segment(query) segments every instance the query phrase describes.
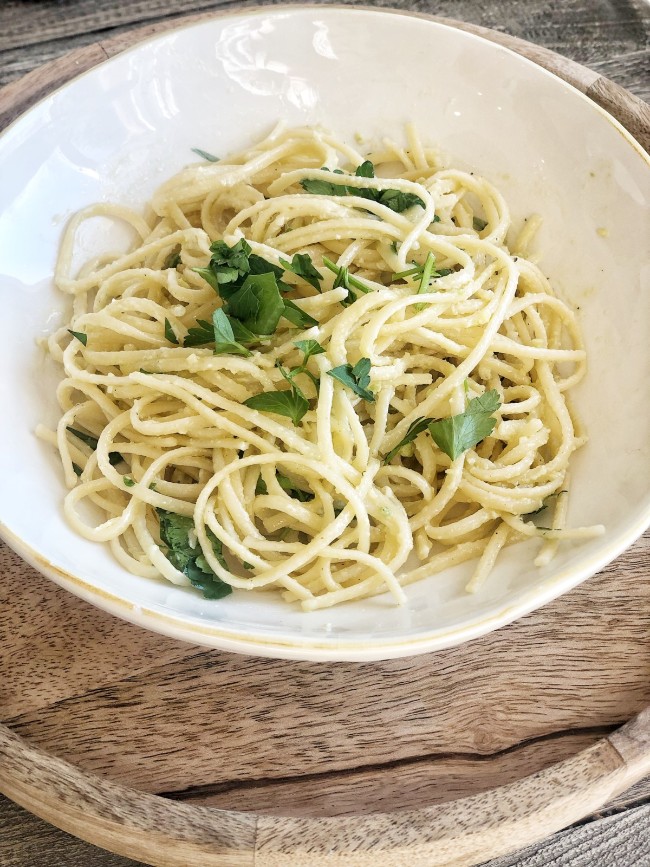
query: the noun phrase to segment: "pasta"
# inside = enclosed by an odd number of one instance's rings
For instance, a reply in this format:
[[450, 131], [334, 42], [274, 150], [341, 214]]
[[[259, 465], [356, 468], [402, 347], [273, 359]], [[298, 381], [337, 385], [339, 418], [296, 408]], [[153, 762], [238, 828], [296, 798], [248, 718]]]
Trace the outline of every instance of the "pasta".
[[[560, 541], [599, 534], [602, 527], [565, 528], [568, 468], [571, 455], [586, 440], [564, 395], [585, 373], [585, 352], [574, 315], [512, 238], [508, 207], [495, 187], [476, 175], [444, 167], [408, 126], [406, 148], [387, 140], [366, 156], [322, 130], [278, 127], [259, 143], [227, 159], [190, 165], [159, 188], [143, 216], [119, 205], [95, 205], [74, 216], [65, 233], [55, 275], [57, 288], [72, 297], [72, 319], [48, 339], [48, 350], [65, 372], [57, 392], [62, 414], [55, 432], [40, 426], [38, 434], [58, 448], [68, 489], [63, 508], [70, 525], [87, 539], [108, 543], [119, 563], [136, 575], [193, 585], [216, 598], [233, 588], [276, 590], [308, 611], [386, 592], [402, 603], [405, 585], [467, 560], [478, 560], [468, 589], [475, 592], [491, 572], [502, 547], [523, 538], [540, 537], [539, 566], [548, 562]], [[80, 225], [98, 215], [128, 223], [137, 239], [129, 253], [101, 255], [73, 276], [71, 262]], [[552, 513], [540, 529], [529, 517], [544, 507]], [[406, 564], [413, 551], [420, 565]]]

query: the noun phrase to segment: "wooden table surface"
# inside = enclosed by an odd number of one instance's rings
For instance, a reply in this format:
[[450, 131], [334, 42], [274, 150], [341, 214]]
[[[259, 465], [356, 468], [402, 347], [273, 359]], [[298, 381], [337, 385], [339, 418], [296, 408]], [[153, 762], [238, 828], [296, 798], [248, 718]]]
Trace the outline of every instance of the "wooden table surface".
[[[601, 73], [650, 102], [650, 6], [646, 0], [566, 0], [554, 3], [541, 0], [423, 0], [394, 0], [382, 4], [455, 18], [500, 30], [552, 49]], [[41, 64], [71, 50], [140, 25], [195, 12], [235, 5], [201, 0], [0, 0], [0, 85], [6, 84]], [[525, 851], [489, 864], [495, 867], [650, 867], [650, 786], [646, 780], [600, 814]], [[64, 834], [0, 797], [0, 866], [5, 867], [127, 867], [136, 863], [104, 852]], [[575, 732], [577, 746], [585, 733]], [[0, 670], [0, 705], [2, 693], [2, 674]]]

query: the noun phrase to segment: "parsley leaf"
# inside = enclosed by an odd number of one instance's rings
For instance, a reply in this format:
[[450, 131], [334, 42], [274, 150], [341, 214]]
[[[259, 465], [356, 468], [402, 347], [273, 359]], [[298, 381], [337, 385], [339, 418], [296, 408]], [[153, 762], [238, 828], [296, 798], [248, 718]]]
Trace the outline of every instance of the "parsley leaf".
[[[228, 284], [240, 282], [250, 271], [249, 257], [251, 253], [251, 246], [243, 238], [230, 248], [223, 240], [215, 241], [210, 245], [211, 257], [210, 262], [207, 268], [194, 268], [193, 270], [205, 279], [222, 297], [228, 298], [222, 287]], [[267, 271], [271, 270], [270, 264]]]
[[[194, 269], [211, 285], [224, 301], [224, 312], [233, 331], [234, 343], [244, 344], [254, 342], [257, 336], [266, 336], [275, 332], [280, 318], [284, 316], [293, 324], [302, 328], [315, 326], [319, 323], [292, 301], [283, 301], [280, 292], [292, 291], [293, 287], [283, 282], [284, 268], [269, 262], [252, 251], [250, 245], [243, 238], [230, 248], [224, 241], [216, 241], [210, 246], [211, 258], [208, 267]], [[295, 254], [293, 264], [284, 262], [307, 278], [313, 279], [313, 271], [321, 280], [322, 276], [314, 268], [308, 255]], [[209, 342], [210, 325], [203, 320], [194, 328], [190, 329], [185, 345], [198, 345]], [[222, 336], [216, 343], [228, 343]]]
[[199, 148], [191, 148], [191, 151], [196, 154], [200, 157], [209, 162], [219, 162], [219, 157]]
[[86, 333], [74, 331], [70, 329], [67, 329], [68, 332], [85, 346], [87, 345], [87, 335]]
[[127, 487], [132, 487], [136, 484], [135, 482], [131, 477], [127, 476], [122, 476], [123, 484]]
[[244, 405], [252, 409], [277, 414], [290, 418], [295, 426], [300, 426], [303, 417], [309, 408], [309, 403], [298, 387], [292, 383], [289, 390], [265, 392], [253, 396], [244, 401]]
[[187, 347], [197, 346], [210, 343], [215, 339], [213, 325], [209, 322], [205, 320], [197, 320], [197, 325], [189, 329], [184, 341], [184, 346]]
[[418, 435], [426, 430], [432, 421], [431, 418], [422, 417], [415, 420], [409, 427], [403, 439], [391, 450], [387, 453], [383, 460], [383, 464], [388, 464], [404, 446], [414, 441]]
[[212, 320], [213, 324], [213, 337], [215, 344], [214, 354], [232, 354], [246, 356], [251, 356], [251, 352], [235, 340], [233, 328], [228, 318], [222, 309], [218, 308], [213, 314]]
[[501, 405], [498, 392], [493, 389], [480, 396], [470, 400], [466, 409], [463, 413], [430, 423], [428, 427], [430, 434], [438, 446], [443, 451], [453, 460], [467, 450], [473, 447], [491, 434], [496, 424], [496, 418], [492, 415]]
[[166, 339], [170, 342], [175, 345], [179, 345], [179, 341], [175, 333], [169, 320], [165, 318], [164, 334]]
[[[98, 439], [93, 436], [70, 426], [66, 426], [67, 431], [71, 433], [83, 442], [93, 451], [97, 450], [98, 443]], [[113, 467], [123, 461], [123, 456], [118, 452], [115, 451], [108, 454], [109, 462]]]
[[280, 262], [284, 269], [290, 271], [303, 279], [319, 292], [321, 292], [320, 282], [322, 281], [323, 277], [313, 264], [311, 257], [307, 254], [295, 253], [290, 263], [285, 259], [280, 259]]
[[[305, 191], [314, 194], [337, 196], [344, 196], [349, 195], [362, 197], [379, 203], [398, 213], [400, 213], [416, 204], [424, 207], [424, 202], [415, 194], [392, 189], [382, 190], [352, 187], [319, 179], [311, 179], [305, 178], [300, 183]], [[374, 166], [371, 161], [365, 160], [355, 171], [355, 177], [375, 178]], [[327, 167], [322, 170], [328, 171]], [[338, 171], [334, 173], [343, 174]]]
[[279, 320], [285, 312], [285, 304], [280, 295], [275, 275], [271, 273], [249, 275], [238, 290], [228, 298], [228, 313], [242, 322], [244, 326], [254, 333], [260, 335], [270, 335], [276, 330]]
[[[193, 548], [190, 544], [190, 533], [195, 530], [194, 519], [160, 509], [156, 509], [160, 524], [160, 539], [168, 548], [166, 555], [173, 566], [188, 577], [193, 586], [201, 590], [206, 599], [218, 599], [230, 594], [233, 590], [227, 583], [222, 581], [210, 568], [197, 541]], [[208, 527], [207, 534], [217, 559], [224, 568], [228, 568], [223, 556], [222, 544]]]
[[348, 293], [347, 299], [343, 302], [344, 306], [348, 306], [356, 301], [358, 296], [352, 290], [354, 287], [365, 294], [371, 292], [372, 288], [350, 273], [348, 266], [338, 266], [327, 257], [323, 257], [323, 264], [337, 276], [333, 285], [333, 289], [341, 287], [347, 289]]
[[429, 252], [422, 270], [422, 275], [419, 283], [418, 294], [425, 293], [429, 288], [429, 283], [434, 272], [435, 260], [435, 256], [430, 252]]
[[288, 299], [284, 301], [285, 308], [282, 315], [295, 326], [302, 328], [307, 328], [319, 325], [317, 320], [312, 317], [296, 304]]
[[176, 269], [181, 262], [180, 248], [176, 247], [165, 259], [162, 268], [163, 270], [172, 269]]
[[[301, 502], [308, 502], [314, 499], [315, 495], [310, 491], [306, 491], [295, 486], [290, 478], [276, 470], [276, 478], [281, 488], [287, 492], [289, 496]], [[268, 491], [267, 486], [262, 477], [260, 475], [256, 483], [255, 492], [256, 495], [267, 495]]]
[[409, 208], [415, 205], [419, 205], [424, 207], [424, 203], [417, 194], [403, 192], [398, 190], [389, 189], [381, 191], [378, 202], [383, 205], [398, 213], [400, 213]]
[[316, 496], [310, 491], [306, 491], [300, 488], [296, 487], [294, 483], [286, 476], [277, 471], [276, 476], [277, 480], [281, 488], [287, 492], [289, 496], [301, 502], [308, 502], [313, 500]]
[[311, 339], [309, 340], [305, 340], [297, 341], [293, 344], [304, 354], [304, 358], [301, 367], [304, 367], [309, 358], [314, 355], [323, 354], [326, 350], [315, 340]]
[[304, 394], [295, 386], [294, 379], [297, 375], [303, 373], [309, 377], [313, 383], [317, 392], [319, 391], [320, 385], [319, 379], [307, 369], [307, 362], [311, 356], [324, 353], [325, 349], [315, 340], [302, 340], [294, 343], [295, 346], [303, 352], [304, 356], [302, 363], [287, 372], [278, 362], [277, 366], [284, 378], [294, 386], [300, 395], [304, 397]]
[[435, 269], [435, 256], [429, 252], [423, 266], [413, 262], [412, 267], [403, 271], [391, 274], [393, 280], [412, 278], [419, 281], [418, 293], [425, 291], [428, 285], [429, 280], [444, 276], [453, 273], [453, 269], [447, 268]]
[[339, 381], [349, 388], [356, 394], [369, 402], [375, 402], [375, 395], [367, 389], [370, 379], [369, 373], [371, 365], [369, 358], [361, 358], [353, 367], [349, 364], [340, 365], [327, 372], [330, 376]]
[[349, 188], [344, 185], [332, 183], [321, 179], [303, 179], [300, 183], [304, 190], [309, 193], [314, 194], [334, 196], [345, 196], [349, 194]]
[[[267, 261], [258, 255], [253, 253], [248, 256], [249, 272], [252, 274], [262, 274], [273, 273], [277, 278], [281, 278], [284, 273], [284, 269]], [[288, 287], [288, 289], [292, 289], [292, 287]]]

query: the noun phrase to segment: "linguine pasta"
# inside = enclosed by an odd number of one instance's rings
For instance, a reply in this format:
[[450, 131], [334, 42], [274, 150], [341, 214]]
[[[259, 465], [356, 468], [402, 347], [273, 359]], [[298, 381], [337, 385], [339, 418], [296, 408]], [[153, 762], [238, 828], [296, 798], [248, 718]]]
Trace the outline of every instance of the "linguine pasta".
[[[568, 465], [571, 455], [584, 441], [565, 396], [585, 372], [585, 353], [575, 317], [534, 263], [523, 257], [526, 238], [512, 242], [509, 210], [496, 188], [476, 175], [444, 167], [408, 127], [406, 148], [388, 141], [366, 156], [321, 130], [278, 128], [265, 139], [228, 159], [190, 165], [155, 193], [144, 216], [116, 205], [95, 205], [74, 216], [66, 230], [56, 271], [56, 287], [73, 298], [71, 322], [48, 338], [49, 351], [65, 372], [57, 391], [62, 414], [55, 432], [41, 427], [37, 433], [58, 448], [68, 489], [63, 508], [71, 526], [87, 539], [108, 543], [118, 561], [134, 574], [202, 588], [274, 589], [309, 611], [388, 591], [402, 603], [405, 585], [465, 561], [476, 560], [470, 591], [487, 579], [503, 546], [528, 537], [540, 537], [539, 565], [547, 564], [561, 540], [589, 537], [603, 528], [565, 528]], [[129, 253], [97, 258], [73, 276], [72, 257], [80, 224], [100, 214], [128, 223], [138, 238]], [[272, 329], [271, 307], [284, 310]], [[530, 516], [544, 508], [542, 528]]]

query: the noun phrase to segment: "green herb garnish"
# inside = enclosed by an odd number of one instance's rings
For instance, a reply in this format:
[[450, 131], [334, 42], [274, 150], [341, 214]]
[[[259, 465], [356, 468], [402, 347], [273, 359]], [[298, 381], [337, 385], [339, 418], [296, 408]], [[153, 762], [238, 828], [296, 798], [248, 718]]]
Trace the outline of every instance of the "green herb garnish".
[[87, 345], [87, 338], [88, 340], [87, 334], [83, 332], [79, 332], [69, 329], [67, 329], [68, 332], [85, 346]]
[[224, 241], [217, 241], [210, 245], [211, 257], [210, 262], [207, 268], [198, 268], [192, 269], [198, 273], [220, 294], [220, 286], [238, 282], [243, 279], [250, 271], [249, 257], [251, 253], [251, 246], [243, 238], [230, 248]]
[[304, 358], [301, 367], [303, 370], [307, 361], [312, 356], [325, 353], [325, 349], [315, 340], [311, 339], [309, 340], [305, 340], [297, 341], [293, 344], [304, 354]]
[[236, 341], [232, 325], [222, 308], [219, 308], [214, 311], [212, 318], [213, 326], [213, 337], [215, 344], [214, 354], [232, 354], [246, 356], [251, 356], [251, 352], [247, 348]]
[[339, 381], [349, 388], [356, 394], [369, 402], [375, 402], [375, 395], [366, 388], [370, 382], [370, 378], [369, 373], [371, 365], [369, 358], [361, 358], [353, 367], [349, 364], [340, 365], [327, 372], [330, 376]]
[[422, 417], [415, 420], [409, 427], [403, 439], [391, 450], [386, 454], [383, 460], [383, 464], [388, 464], [404, 446], [414, 441], [419, 434], [427, 430], [428, 426], [432, 422], [431, 418]]
[[[93, 451], [97, 450], [98, 443], [98, 439], [91, 435], [67, 425], [66, 430], [71, 433], [83, 442]], [[110, 465], [114, 466], [123, 461], [123, 457], [120, 452], [113, 451], [108, 454], [108, 457]]]
[[[317, 321], [291, 300], [284, 301], [280, 293], [292, 291], [293, 287], [283, 282], [284, 268], [276, 265], [253, 253], [250, 246], [244, 239], [240, 240], [230, 248], [224, 241], [215, 241], [210, 248], [212, 254], [208, 268], [195, 269], [215, 290], [223, 300], [226, 320], [220, 318], [219, 335], [215, 332], [217, 344], [224, 346], [239, 344], [241, 349], [261, 336], [268, 336], [274, 333], [282, 316], [297, 327], [304, 328], [318, 325]], [[206, 320], [200, 320], [195, 327], [190, 329], [185, 341], [185, 346], [200, 345], [212, 342], [212, 326]], [[296, 254], [293, 258], [293, 263], [285, 263], [306, 279], [313, 277], [312, 271], [322, 278], [314, 268], [307, 254]], [[229, 323], [233, 333], [231, 342], [225, 321]], [[218, 352], [227, 352], [232, 350], [221, 348]]]
[[248, 276], [238, 290], [228, 298], [227, 303], [228, 313], [239, 321], [248, 329], [256, 335], [269, 335], [274, 333], [285, 310], [285, 304], [280, 294], [275, 275], [270, 272], [263, 274], [253, 274]]
[[180, 250], [177, 248], [168, 255], [164, 262], [162, 266], [163, 270], [172, 269], [176, 269], [181, 262]]
[[307, 362], [311, 356], [324, 353], [325, 349], [315, 340], [302, 340], [294, 343], [295, 346], [303, 352], [304, 356], [302, 363], [288, 372], [285, 372], [280, 366], [280, 370], [288, 381], [292, 382], [294, 377], [304, 372], [312, 381], [318, 392], [320, 385], [319, 379], [307, 369]]
[[252, 409], [276, 414], [290, 418], [295, 426], [300, 426], [303, 417], [309, 408], [309, 404], [303, 393], [292, 381], [290, 390], [263, 392], [253, 396], [244, 401], [244, 405]]
[[207, 344], [213, 342], [215, 338], [213, 324], [205, 320], [198, 320], [197, 325], [189, 329], [184, 341], [184, 346], [189, 347]]
[[439, 448], [453, 460], [467, 450], [473, 447], [491, 434], [496, 424], [496, 419], [492, 414], [502, 405], [497, 391], [493, 389], [480, 396], [470, 400], [465, 411], [457, 415], [431, 422], [428, 426], [429, 432]]
[[[303, 179], [300, 184], [306, 192], [313, 194], [336, 196], [356, 196], [377, 202], [399, 213], [417, 204], [424, 207], [424, 202], [417, 195], [393, 189], [379, 190], [367, 188], [358, 188], [319, 179]], [[374, 165], [367, 160], [355, 169], [355, 177], [375, 178]], [[334, 174], [344, 174], [340, 170], [336, 170]], [[322, 171], [329, 171], [326, 167]]]
[[414, 262], [410, 268], [400, 272], [393, 273], [392, 278], [394, 280], [412, 278], [419, 283], [418, 293], [425, 291], [430, 280], [453, 273], [453, 269], [447, 268], [435, 269], [435, 256], [429, 252], [423, 266]]
[[322, 281], [323, 277], [313, 264], [311, 257], [307, 254], [295, 253], [290, 263], [287, 259], [280, 259], [280, 263], [284, 269], [290, 271], [303, 279], [319, 292], [321, 292], [320, 282]]
[[[315, 495], [312, 492], [304, 490], [295, 486], [290, 478], [276, 470], [276, 478], [281, 488], [291, 497], [301, 502], [308, 502], [314, 499]], [[267, 486], [262, 477], [259, 476], [256, 484], [255, 495], [267, 495], [268, 491]]]
[[338, 266], [327, 257], [323, 257], [323, 264], [337, 276], [333, 285], [333, 289], [341, 287], [345, 288], [349, 292], [343, 306], [348, 306], [357, 300], [357, 295], [353, 292], [353, 288], [357, 289], [365, 294], [371, 292], [372, 288], [350, 273], [348, 266]]
[[218, 162], [220, 158], [212, 154], [199, 148], [191, 148], [191, 151], [199, 156], [203, 159], [210, 162]]
[[127, 487], [132, 487], [136, 484], [134, 480], [131, 477], [127, 476], [123, 476], [123, 484]]
[[179, 345], [179, 341], [175, 333], [169, 320], [165, 317], [164, 334], [166, 339], [171, 343], [175, 345]]
[[[195, 532], [194, 519], [160, 509], [156, 509], [160, 524], [160, 540], [169, 548], [165, 555], [174, 567], [188, 577], [192, 585], [200, 590], [206, 599], [218, 599], [230, 594], [233, 589], [215, 574], [207, 562], [198, 541], [194, 540], [194, 545], [190, 545], [190, 534]], [[217, 560], [224, 569], [228, 568], [224, 558], [222, 544], [208, 527], [206, 531]]]
[[291, 300], [285, 298], [284, 303], [285, 307], [282, 316], [294, 325], [301, 328], [309, 328], [319, 325], [318, 321], [312, 317], [305, 311]]
[[[568, 494], [568, 490], [561, 490], [547, 496], [542, 502], [542, 505], [537, 509], [529, 513], [522, 514], [521, 518], [525, 520], [533, 518], [546, 510], [550, 505], [552, 500], [553, 500], [564, 494], [564, 495]], [[546, 529], [542, 528], [538, 527], [538, 529]]]

